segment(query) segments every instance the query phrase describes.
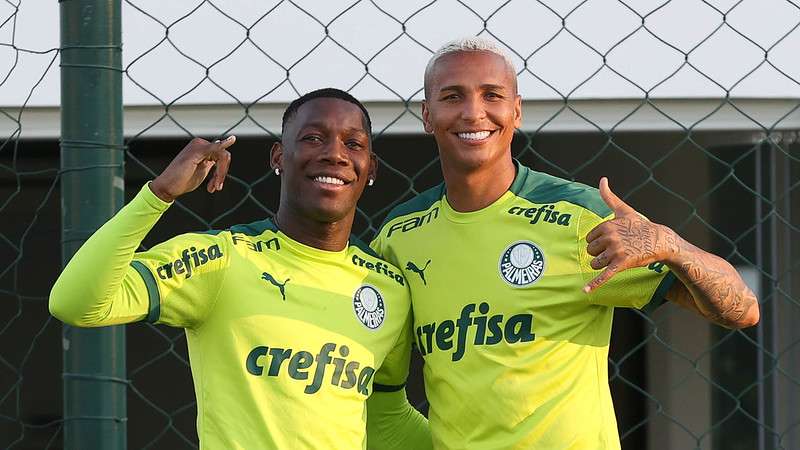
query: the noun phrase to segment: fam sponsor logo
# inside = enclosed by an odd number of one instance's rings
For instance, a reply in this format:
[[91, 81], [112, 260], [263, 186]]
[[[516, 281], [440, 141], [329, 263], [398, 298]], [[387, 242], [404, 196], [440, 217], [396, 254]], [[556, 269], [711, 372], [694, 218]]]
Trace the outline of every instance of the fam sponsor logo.
[[173, 278], [175, 276], [182, 275], [187, 279], [191, 277], [194, 270], [210, 261], [224, 256], [218, 245], [215, 244], [205, 249], [198, 250], [196, 247], [192, 246], [181, 251], [181, 258], [158, 267], [156, 272], [160, 279], [164, 280]]
[[407, 232], [427, 224], [438, 218], [439, 214], [439, 208], [437, 207], [431, 210], [427, 213], [423, 215], [409, 218], [395, 223], [391, 225], [387, 234], [387, 238], [392, 236], [391, 235], [396, 231], [403, 233]]
[[392, 266], [383, 261], [377, 260], [374, 261], [366, 260], [354, 254], [351, 260], [353, 264], [360, 267], [364, 267], [369, 270], [382, 274], [392, 279], [403, 287], [405, 284], [405, 279], [401, 274], [394, 271]]
[[[349, 349], [346, 345], [337, 346], [335, 343], [325, 343], [316, 354], [303, 350], [287, 349], [262, 345], [253, 348], [245, 358], [245, 366], [248, 373], [258, 377], [278, 377], [284, 374], [294, 380], [306, 382], [310, 379], [304, 389], [305, 394], [314, 394], [320, 390], [324, 383], [343, 389], [356, 389], [358, 393], [366, 397], [370, 395], [369, 388], [375, 369], [356, 361], [348, 361]], [[338, 356], [332, 355], [338, 347]], [[327, 370], [331, 365], [333, 370]]]
[[516, 287], [523, 287], [534, 283], [540, 278], [545, 269], [545, 260], [543, 252], [537, 245], [530, 241], [518, 241], [507, 247], [501, 255], [499, 263], [499, 272], [502, 278], [508, 283]]
[[231, 238], [234, 245], [238, 246], [243, 244], [248, 250], [259, 252], [263, 252], [266, 250], [280, 250], [280, 244], [278, 238], [274, 237], [268, 240], [258, 240], [254, 241], [239, 233], [232, 233]]
[[532, 341], [536, 338], [533, 329], [533, 315], [529, 313], [512, 315], [507, 317], [502, 314], [490, 315], [490, 306], [486, 301], [477, 306], [479, 315], [474, 315], [477, 305], [473, 303], [463, 306], [459, 319], [451, 320], [445, 320], [438, 323], [431, 323], [416, 327], [416, 335], [418, 348], [423, 356], [437, 351], [452, 352], [451, 357], [452, 361], [456, 362], [462, 359], [466, 351], [468, 345], [474, 346], [497, 345], [504, 341], [509, 344], [513, 344]]
[[550, 204], [537, 207], [526, 208], [517, 206], [512, 207], [508, 210], [508, 214], [532, 219], [528, 222], [531, 224], [544, 223], [551, 223], [563, 226], [569, 226], [572, 215], [568, 213], [563, 213], [555, 209], [555, 205]]
[[386, 315], [386, 310], [383, 298], [379, 291], [371, 285], [364, 285], [355, 290], [353, 301], [353, 308], [356, 316], [363, 325], [372, 330], [379, 328], [382, 324]]

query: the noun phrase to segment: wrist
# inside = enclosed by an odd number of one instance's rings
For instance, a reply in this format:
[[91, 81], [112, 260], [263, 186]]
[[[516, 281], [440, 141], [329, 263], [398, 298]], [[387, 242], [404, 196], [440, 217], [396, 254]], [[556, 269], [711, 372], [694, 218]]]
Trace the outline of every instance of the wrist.
[[660, 237], [661, 236], [659, 248], [660, 248], [659, 255], [659, 261], [669, 264], [670, 263], [675, 263], [679, 257], [681, 250], [683, 240], [677, 233], [667, 226], [658, 224]]
[[158, 178], [155, 179], [147, 184], [152, 193], [164, 202], [171, 203], [175, 200], [175, 197], [169, 194], [166, 190], [162, 188], [158, 182]]

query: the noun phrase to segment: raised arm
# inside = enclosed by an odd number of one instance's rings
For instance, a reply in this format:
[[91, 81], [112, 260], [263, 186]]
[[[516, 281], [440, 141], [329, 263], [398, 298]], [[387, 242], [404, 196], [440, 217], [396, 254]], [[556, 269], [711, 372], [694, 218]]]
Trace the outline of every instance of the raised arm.
[[157, 179], [143, 188], [136, 198], [91, 236], [72, 258], [56, 281], [51, 291], [49, 302], [50, 312], [57, 318], [69, 324], [86, 327], [111, 325], [137, 321], [146, 317], [156, 305], [152, 305], [154, 284], [145, 282], [153, 277], [142, 263], [131, 265], [137, 248], [146, 235], [168, 207], [171, 200], [198, 187], [214, 165], [219, 167], [209, 182], [209, 193], [220, 188], [231, 157], [225, 149], [233, 143], [235, 139], [231, 138], [225, 141], [210, 143], [201, 139], [195, 139], [188, 144]]
[[605, 176], [600, 183], [600, 195], [614, 213], [615, 218], [597, 226], [586, 236], [588, 253], [595, 257], [591, 262], [592, 269], [606, 269], [583, 289], [587, 292], [596, 289], [620, 271], [635, 267], [642, 267], [657, 262], [665, 263], [678, 279], [666, 294], [667, 299], [698, 313], [710, 321], [727, 328], [742, 328], [754, 325], [759, 321], [759, 310], [757, 298], [744, 282], [739, 274], [728, 262], [689, 243], [668, 227], [650, 222], [613, 193]]

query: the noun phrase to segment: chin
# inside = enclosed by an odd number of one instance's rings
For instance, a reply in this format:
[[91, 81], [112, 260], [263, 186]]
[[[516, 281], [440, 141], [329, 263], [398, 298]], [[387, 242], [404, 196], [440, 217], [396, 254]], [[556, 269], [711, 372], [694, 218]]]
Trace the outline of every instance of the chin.
[[317, 222], [324, 223], [334, 223], [339, 222], [347, 218], [350, 214], [351, 208], [334, 207], [318, 205], [317, 207], [313, 207], [306, 210], [305, 212], [307, 216]]
[[443, 158], [443, 164], [446, 159], [448, 165], [459, 170], [476, 170], [484, 166], [494, 160], [498, 159], [496, 155], [491, 152], [477, 149], [470, 151], [463, 151], [452, 154], [447, 158]]

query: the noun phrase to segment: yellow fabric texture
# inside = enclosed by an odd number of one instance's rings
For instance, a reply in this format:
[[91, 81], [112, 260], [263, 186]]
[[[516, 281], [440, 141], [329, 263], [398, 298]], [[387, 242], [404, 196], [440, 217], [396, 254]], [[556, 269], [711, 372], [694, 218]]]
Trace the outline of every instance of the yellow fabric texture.
[[[365, 246], [352, 243], [341, 252], [328, 252], [303, 245], [285, 236], [269, 219], [216, 232], [182, 234], [145, 252], [135, 253], [142, 240], [169, 205], [156, 197], [146, 185], [137, 196], [85, 243], [64, 270], [51, 292], [50, 311], [66, 323], [81, 326], [102, 326], [144, 320], [185, 328], [198, 408], [197, 429], [201, 447], [213, 449], [366, 449], [366, 402], [376, 383], [399, 386], [405, 384], [410, 350], [410, 304], [406, 282], [400, 271], [378, 258]], [[407, 432], [428, 436], [425, 421], [411, 419]], [[390, 371], [378, 371], [387, 358], [395, 362]], [[382, 402], [377, 402], [373, 412], [380, 417]]]
[[612, 216], [595, 189], [540, 173], [517, 164], [517, 176], [508, 192], [484, 209], [463, 214], [450, 208], [443, 185], [434, 188], [392, 210], [370, 246], [403, 271], [411, 289], [414, 339], [425, 361], [423, 372], [430, 407], [429, 420], [435, 449], [470, 449], [615, 450], [620, 446], [607, 375], [607, 355], [614, 307], [641, 307], [662, 298], [672, 279], [666, 266], [656, 265], [620, 273], [590, 296], [581, 291], [586, 282], [601, 272], [589, 268], [585, 237], [593, 227]]

